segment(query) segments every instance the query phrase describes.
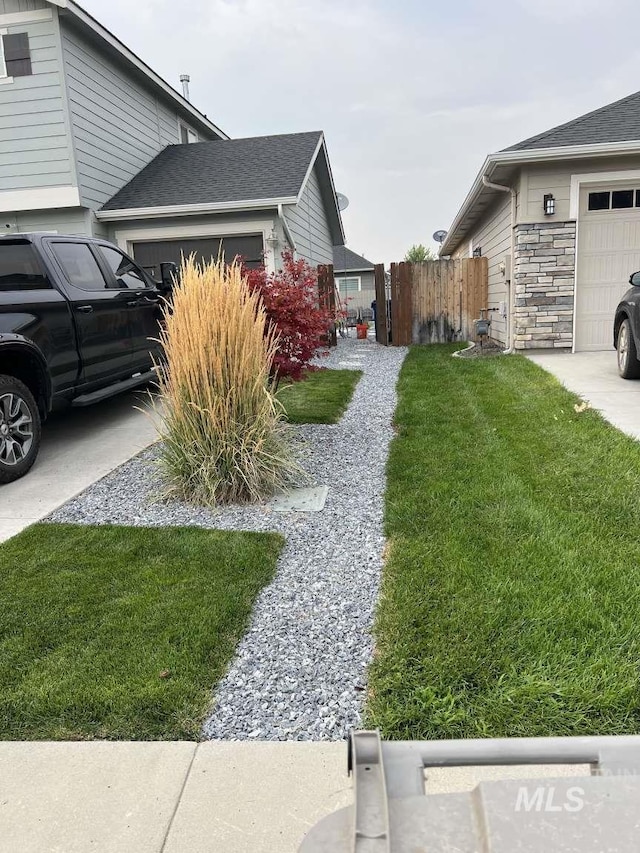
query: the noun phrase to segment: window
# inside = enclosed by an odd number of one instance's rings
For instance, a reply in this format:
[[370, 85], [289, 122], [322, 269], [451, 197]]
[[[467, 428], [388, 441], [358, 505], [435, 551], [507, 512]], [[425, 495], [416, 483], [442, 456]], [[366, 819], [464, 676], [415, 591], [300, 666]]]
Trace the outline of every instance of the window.
[[610, 208], [610, 200], [611, 192], [590, 192], [588, 199], [588, 210], [591, 211], [605, 210]]
[[28, 34], [26, 33], [18, 33], [16, 34], [4, 34], [2, 37], [2, 62], [0, 66], [0, 76], [16, 77], [32, 75], [32, 70]]
[[1, 241], [0, 246], [0, 291], [31, 290], [50, 288], [50, 284], [42, 271], [32, 246], [28, 243], [23, 241], [9, 242]]
[[344, 277], [336, 279], [336, 283], [339, 293], [344, 296], [348, 296], [350, 294], [359, 292], [361, 289], [361, 281], [360, 277]]
[[588, 196], [588, 210], [593, 211], [616, 210], [625, 209], [640, 208], [640, 190], [636, 189], [622, 189], [620, 190], [602, 191], [590, 192]]
[[79, 243], [52, 242], [51, 247], [56, 258], [62, 267], [70, 283], [80, 289], [90, 291], [100, 291], [106, 288], [106, 281], [95, 258], [87, 244]]
[[100, 246], [99, 249], [113, 273], [120, 289], [129, 288], [139, 290], [149, 286], [143, 274], [133, 262], [123, 254], [117, 250], [106, 246]]
[[632, 208], [634, 205], [634, 190], [621, 190], [612, 192], [612, 203], [611, 205], [612, 209], [617, 209]]
[[199, 141], [198, 136], [194, 131], [184, 125], [180, 125], [180, 131], [181, 143], [186, 144], [195, 143]]

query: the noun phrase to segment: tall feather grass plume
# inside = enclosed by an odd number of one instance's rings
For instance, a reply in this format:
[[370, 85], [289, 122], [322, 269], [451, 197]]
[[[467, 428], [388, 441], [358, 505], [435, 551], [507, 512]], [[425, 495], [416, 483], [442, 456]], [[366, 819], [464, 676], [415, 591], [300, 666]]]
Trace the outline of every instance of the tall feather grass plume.
[[165, 307], [160, 339], [164, 350], [165, 362], [159, 369], [159, 403], [161, 448], [159, 460], [171, 495], [188, 502], [210, 506], [228, 503], [256, 502], [284, 488], [299, 471], [290, 451], [282, 407], [270, 390], [270, 371], [278, 342], [269, 325], [259, 294], [250, 292], [238, 263], [226, 265], [222, 258], [199, 264], [192, 256], [182, 261], [179, 278]]

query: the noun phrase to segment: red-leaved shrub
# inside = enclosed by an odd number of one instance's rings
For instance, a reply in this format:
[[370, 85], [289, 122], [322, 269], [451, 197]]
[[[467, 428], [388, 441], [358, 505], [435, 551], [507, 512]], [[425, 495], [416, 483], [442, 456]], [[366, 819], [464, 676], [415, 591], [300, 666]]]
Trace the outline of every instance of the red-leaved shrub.
[[326, 343], [326, 336], [336, 319], [330, 310], [320, 306], [318, 298], [318, 286], [316, 270], [304, 260], [295, 260], [290, 250], [282, 252], [283, 270], [268, 275], [264, 267], [244, 270], [251, 291], [258, 291], [261, 295], [267, 316], [279, 335], [279, 342], [272, 370], [275, 385], [283, 378], [299, 380], [313, 358]]

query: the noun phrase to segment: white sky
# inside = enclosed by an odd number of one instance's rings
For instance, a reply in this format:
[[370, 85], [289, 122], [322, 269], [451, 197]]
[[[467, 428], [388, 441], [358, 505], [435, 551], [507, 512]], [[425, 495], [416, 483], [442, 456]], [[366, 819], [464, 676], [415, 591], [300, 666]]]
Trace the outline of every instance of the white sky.
[[79, 2], [178, 90], [180, 72], [191, 74], [191, 100], [231, 137], [324, 129], [337, 189], [349, 197], [351, 204], [343, 215], [348, 246], [375, 262], [399, 261], [413, 242], [430, 244], [433, 231], [448, 227], [487, 154], [640, 89], [640, 3], [633, 0], [398, 0], [93, 0]]

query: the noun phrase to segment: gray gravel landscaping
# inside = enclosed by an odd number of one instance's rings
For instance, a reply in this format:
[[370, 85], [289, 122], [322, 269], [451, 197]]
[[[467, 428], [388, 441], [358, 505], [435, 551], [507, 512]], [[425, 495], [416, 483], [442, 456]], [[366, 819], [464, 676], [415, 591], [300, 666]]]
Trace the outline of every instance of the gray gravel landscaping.
[[276, 513], [267, 506], [230, 507], [212, 511], [157, 499], [158, 483], [153, 447], [131, 460], [55, 512], [49, 519], [62, 522], [149, 525], [192, 525], [222, 529], [276, 531], [287, 537], [275, 578], [259, 595], [249, 629], [226, 676], [215, 689], [213, 711], [204, 728], [204, 737], [218, 739], [318, 740], [343, 738], [350, 728], [359, 724], [366, 683], [366, 669], [372, 657], [371, 629], [379, 587], [383, 547], [383, 500], [386, 464], [396, 401], [395, 385], [406, 349], [384, 348], [370, 341], [340, 340], [339, 345], [322, 364], [328, 367], [354, 367], [365, 371], [346, 414], [337, 425], [304, 425], [293, 428], [303, 466], [315, 483], [331, 487], [322, 513]]

